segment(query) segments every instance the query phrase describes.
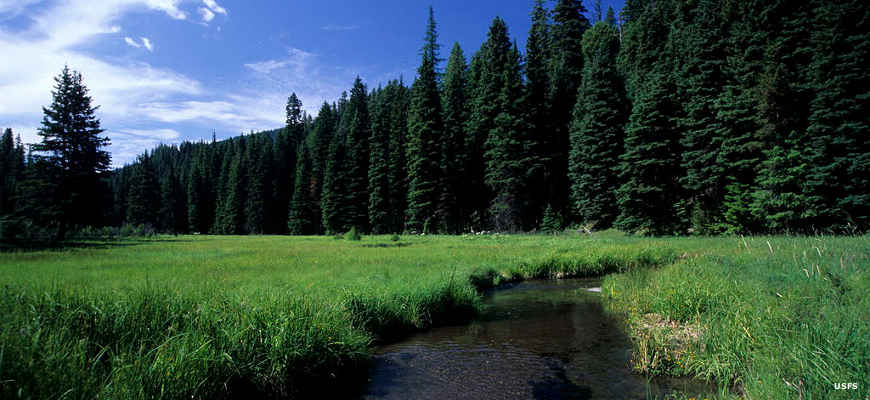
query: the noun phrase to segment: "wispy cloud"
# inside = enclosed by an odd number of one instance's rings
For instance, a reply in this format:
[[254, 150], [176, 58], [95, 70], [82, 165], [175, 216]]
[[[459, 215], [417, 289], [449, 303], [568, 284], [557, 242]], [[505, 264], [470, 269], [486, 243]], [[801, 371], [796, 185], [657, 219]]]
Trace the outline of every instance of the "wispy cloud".
[[349, 31], [356, 30], [360, 28], [360, 26], [356, 25], [344, 25], [331, 24], [321, 27], [322, 30], [327, 31]]
[[124, 40], [126, 44], [132, 47], [136, 48], [140, 48], [141, 46], [140, 44], [133, 39], [129, 37], [125, 37]]
[[[296, 48], [288, 48], [286, 57], [244, 64], [253, 73], [247, 87], [252, 93], [241, 97], [236, 101], [252, 106], [251, 110], [259, 110], [269, 106], [270, 110], [276, 110], [276, 117], [270, 117], [280, 122], [287, 96], [291, 93], [296, 93], [309, 113], [316, 113], [323, 101], [333, 101], [347, 88], [351, 85], [356, 75], [355, 71], [349, 68], [338, 67], [324, 63], [318, 55]], [[259, 99], [255, 102], [245, 101], [248, 97]]]
[[207, 23], [213, 20], [215, 16], [214, 12], [213, 12], [209, 9], [204, 7], [200, 7], [198, 10], [202, 16], [202, 20]]
[[153, 46], [151, 42], [148, 38], [144, 37], [141, 37], [142, 43], [145, 48], [150, 52], [153, 52]]
[[226, 15], [227, 14], [227, 10], [219, 5], [218, 4], [215, 0], [203, 0], [203, 2], [209, 9], [215, 13], [220, 14]]

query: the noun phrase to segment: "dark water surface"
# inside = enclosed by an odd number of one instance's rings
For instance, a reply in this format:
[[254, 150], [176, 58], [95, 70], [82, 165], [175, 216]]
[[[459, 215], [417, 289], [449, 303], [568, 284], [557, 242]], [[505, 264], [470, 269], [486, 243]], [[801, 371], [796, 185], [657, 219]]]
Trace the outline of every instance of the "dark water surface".
[[599, 280], [526, 281], [496, 290], [486, 297], [486, 308], [477, 320], [468, 325], [438, 328], [415, 335], [399, 343], [381, 347], [376, 351], [363, 399], [643, 399], [662, 396], [676, 389], [693, 393], [711, 393], [711, 389], [688, 380], [655, 380], [648, 382], [644, 377], [632, 374], [629, 368], [630, 343], [617, 322], [603, 311], [598, 294], [584, 289], [601, 285]]

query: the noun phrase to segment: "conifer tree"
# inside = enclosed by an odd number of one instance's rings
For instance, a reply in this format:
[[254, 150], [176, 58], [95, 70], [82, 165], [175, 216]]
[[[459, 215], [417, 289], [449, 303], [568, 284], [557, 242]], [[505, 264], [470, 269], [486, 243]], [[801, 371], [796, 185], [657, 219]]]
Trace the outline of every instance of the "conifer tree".
[[291, 235], [310, 235], [316, 233], [318, 214], [316, 214], [317, 208], [314, 203], [313, 199], [314, 185], [312, 173], [312, 161], [310, 155], [309, 145], [302, 145], [297, 160], [295, 184], [289, 211], [288, 230]]
[[12, 130], [7, 128], [0, 139], [0, 218], [6, 215], [11, 215], [15, 210], [15, 206], [16, 188], [23, 176], [25, 164], [23, 147], [19, 142], [16, 146]]
[[245, 138], [241, 137], [229, 145], [234, 148], [231, 154], [225, 156], [226, 171], [221, 175], [225, 175], [222, 200], [219, 205], [218, 218], [215, 229], [220, 234], [236, 235], [245, 233], [245, 214], [244, 209], [246, 193], [245, 194], [247, 176], [243, 167], [245, 151]]
[[332, 139], [326, 164], [324, 175], [321, 206], [322, 212], [322, 224], [325, 232], [333, 234], [345, 232], [349, 227], [344, 216], [344, 209], [346, 202], [343, 194], [347, 187], [346, 164], [346, 146], [343, 132], [339, 131]]
[[330, 143], [335, 133], [336, 123], [336, 111], [334, 106], [324, 102], [312, 126], [312, 138], [313, 142], [310, 154], [312, 161], [312, 170], [314, 190], [313, 195], [312, 204], [315, 208], [312, 213], [319, 217], [315, 219], [315, 233], [322, 233], [323, 229], [320, 216], [322, 215], [321, 204], [324, 184], [326, 165], [329, 154]]
[[[471, 75], [474, 81], [473, 86], [474, 90], [469, 125], [469, 158], [470, 164], [467, 170], [471, 172], [470, 180], [472, 185], [486, 185], [485, 189], [479, 189], [471, 193], [469, 200], [473, 202], [474, 230], [482, 230], [488, 228], [492, 222], [490, 213], [494, 196], [490, 182], [494, 183], [499, 180], [489, 174], [502, 171], [493, 171], [489, 164], [492, 157], [486, 154], [490, 150], [491, 134], [496, 128], [496, 119], [502, 112], [502, 106], [510, 105], [510, 112], [516, 111], [504, 92], [506, 87], [505, 81], [509, 74], [505, 69], [511, 65], [512, 47], [505, 22], [500, 18], [495, 18], [489, 29], [487, 41], [481, 46], [479, 53], [472, 62]], [[510, 122], [506, 118], [504, 127]], [[516, 222], [510, 219], [508, 223]]]
[[103, 189], [101, 178], [109, 169], [111, 157], [104, 149], [110, 142], [108, 138], [100, 136], [103, 131], [95, 114], [98, 107], [91, 106], [92, 99], [80, 73], [65, 68], [55, 79], [56, 84], [52, 93], [52, 104], [43, 108], [44, 117], [39, 132], [42, 142], [33, 146], [34, 158], [39, 162], [45, 162], [45, 167], [57, 170], [42, 176], [57, 180], [45, 183], [56, 187], [58, 197], [48, 200], [52, 204], [43, 204], [33, 210], [45, 210], [52, 215], [57, 228], [55, 239], [63, 240], [70, 225], [99, 225], [102, 212], [101, 194]]
[[440, 163], [441, 175], [443, 179], [442, 188], [437, 211], [445, 232], [458, 233], [462, 231], [465, 215], [460, 197], [463, 189], [467, 160], [465, 144], [468, 115], [467, 92], [467, 66], [464, 54], [457, 42], [451, 51], [443, 81], [442, 105], [444, 118], [444, 129], [442, 137], [440, 153], [441, 157]]
[[752, 212], [753, 194], [756, 188], [758, 171], [761, 167], [764, 145], [761, 134], [762, 120], [760, 113], [761, 104], [757, 89], [762, 72], [764, 55], [767, 38], [765, 20], [768, 14], [760, 12], [765, 6], [764, 1], [747, 1], [735, 5], [728, 13], [733, 21], [727, 44], [729, 55], [724, 70], [728, 80], [714, 105], [716, 120], [714, 126], [717, 131], [716, 135], [722, 138], [722, 145], [719, 150], [717, 162], [722, 166], [724, 192], [722, 208], [722, 222], [719, 230], [730, 233], [760, 232], [762, 225]]
[[157, 227], [157, 210], [154, 205], [160, 203], [160, 187], [155, 175], [154, 167], [151, 161], [151, 157], [147, 152], [138, 158], [137, 163], [132, 173], [127, 201], [128, 202], [127, 209], [126, 221], [131, 224], [136, 225], [148, 225], [153, 227]]
[[408, 139], [408, 120], [410, 96], [409, 90], [400, 79], [399, 81], [395, 81], [386, 88], [387, 93], [391, 93], [389, 138], [390, 150], [389, 154], [388, 185], [390, 189], [389, 200], [391, 214], [390, 231], [396, 233], [401, 232], [405, 226], [405, 217], [407, 213], [408, 195], [409, 190], [408, 165], [407, 161], [408, 157], [407, 145]]
[[469, 118], [467, 123], [465, 144], [466, 152], [466, 164], [464, 168], [466, 183], [460, 197], [465, 208], [468, 220], [466, 224], [472, 229], [479, 231], [487, 228], [489, 223], [488, 211], [491, 195], [484, 182], [485, 170], [485, 161], [484, 157], [485, 145], [494, 116], [486, 100], [494, 98], [484, 89], [485, 63], [488, 41], [473, 56], [469, 66], [468, 82], [469, 106]]
[[174, 167], [170, 166], [166, 175], [160, 184], [160, 205], [158, 211], [158, 229], [163, 232], [168, 232], [176, 234], [187, 232], [187, 218], [185, 197], [182, 193], [181, 184]]
[[346, 198], [346, 212], [344, 216], [350, 226], [367, 233], [369, 224], [368, 211], [369, 196], [368, 192], [369, 172], [369, 146], [368, 142], [371, 130], [371, 121], [368, 106], [368, 95], [367, 90], [361, 79], [357, 76], [353, 86], [345, 115], [347, 123], [346, 146], [347, 155], [346, 164], [347, 185], [344, 189]]
[[870, 73], [865, 62], [870, 58], [870, 12], [864, 4], [857, 1], [840, 0], [819, 3], [813, 13], [817, 21], [812, 39], [815, 57], [811, 66], [814, 93], [807, 131], [811, 145], [810, 173], [807, 177], [807, 190], [817, 201], [816, 228], [843, 231], [850, 225], [862, 231], [870, 229], [870, 117], [868, 103], [870, 96]]
[[618, 214], [615, 193], [619, 185], [616, 163], [623, 150], [625, 124], [627, 120], [627, 100], [624, 93], [624, 84], [616, 68], [616, 59], [619, 47], [618, 30], [613, 26], [600, 21], [584, 34], [584, 58], [583, 81], [578, 97], [571, 129], [571, 148], [569, 170], [572, 186], [572, 201], [575, 214], [582, 223], [595, 223], [596, 229], [608, 229]]
[[716, 233], [722, 223], [721, 204], [724, 193], [723, 165], [719, 164], [719, 152], [724, 138], [716, 128], [715, 103], [725, 84], [724, 65], [726, 61], [724, 27], [721, 17], [721, 2], [714, 0], [701, 0], [693, 5], [682, 4], [681, 11], [687, 19], [678, 34], [679, 48], [684, 57], [681, 74], [686, 96], [683, 103], [685, 117], [681, 119], [679, 126], [682, 132], [681, 142], [684, 148], [682, 155], [686, 175], [682, 180], [692, 212], [693, 229], [699, 233]]
[[437, 65], [440, 61], [434, 10], [430, 7], [429, 16], [422, 54], [422, 61], [417, 73], [417, 77], [411, 89], [411, 100], [408, 119], [408, 169], [409, 181], [406, 229], [410, 231], [423, 232], [427, 229], [434, 230], [439, 222], [433, 219], [439, 196], [439, 160], [436, 156], [440, 147], [439, 141], [443, 131], [441, 100], [438, 87]]
[[251, 136], [249, 140], [244, 159], [244, 168], [248, 178], [246, 182], [246, 195], [244, 209], [245, 226], [244, 231], [251, 234], [263, 234], [266, 222], [264, 214], [266, 199], [265, 184], [266, 173], [263, 161], [264, 149], [261, 145], [261, 140], [255, 136]]
[[664, 71], [649, 73], [645, 85], [637, 89], [629, 124], [626, 129], [625, 152], [620, 158], [619, 178], [622, 183], [616, 194], [620, 213], [613, 225], [624, 231], [656, 235], [678, 233], [684, 231], [683, 219], [679, 214], [677, 203], [681, 197], [679, 179], [682, 175], [679, 138], [678, 132], [672, 129], [671, 116], [675, 114], [679, 105], [673, 103], [675, 87], [668, 87], [669, 81], [663, 77]]
[[372, 233], [379, 234], [390, 233], [390, 226], [391, 212], [389, 201], [390, 190], [388, 173], [389, 169], [389, 159], [390, 111], [390, 95], [386, 90], [379, 88], [372, 93], [371, 107], [372, 121], [371, 136], [369, 140], [370, 157], [369, 170], [369, 191], [368, 214]]
[[536, 219], [548, 200], [540, 194], [549, 192], [546, 183], [548, 179], [546, 166], [551, 164], [550, 154], [547, 150], [553, 148], [554, 144], [548, 142], [552, 137], [549, 132], [550, 123], [549, 116], [550, 107], [548, 96], [550, 87], [549, 74], [549, 65], [551, 57], [551, 42], [550, 23], [547, 10], [544, 6], [544, 0], [536, 0], [532, 15], [532, 24], [526, 46], [526, 58], [525, 62], [526, 82], [522, 107], [527, 116], [527, 121], [530, 137], [533, 141], [531, 145], [530, 152], [536, 156], [540, 166], [530, 173], [532, 185], [529, 190], [537, 195], [533, 197], [529, 212], [533, 214], [532, 218]]
[[522, 75], [519, 52], [515, 43], [503, 60], [501, 86], [496, 105], [498, 112], [486, 143], [486, 182], [494, 196], [489, 211], [492, 216], [495, 229], [502, 231], [519, 231], [527, 227], [525, 218], [528, 206], [530, 170], [535, 161], [534, 156], [529, 150], [532, 146], [528, 136], [528, 130], [521, 112], [522, 96]]
[[558, 0], [553, 10], [553, 22], [551, 30], [551, 51], [549, 103], [551, 107], [549, 118], [551, 122], [549, 132], [550, 136], [544, 142], [548, 145], [543, 151], [544, 157], [548, 162], [547, 169], [549, 201], [554, 208], [560, 211], [569, 211], [568, 203], [570, 190], [570, 184], [567, 175], [570, 143], [569, 136], [569, 129], [578, 90], [582, 80], [583, 59], [582, 50], [582, 37], [591, 24], [583, 14], [587, 11], [580, 0]]

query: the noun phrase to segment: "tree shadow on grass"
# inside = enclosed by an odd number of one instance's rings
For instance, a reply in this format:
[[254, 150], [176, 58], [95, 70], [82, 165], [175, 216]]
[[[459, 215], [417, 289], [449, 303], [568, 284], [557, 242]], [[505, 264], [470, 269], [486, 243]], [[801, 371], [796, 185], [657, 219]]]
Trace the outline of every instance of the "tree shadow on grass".
[[192, 242], [188, 239], [176, 238], [126, 238], [122, 239], [92, 240], [69, 240], [61, 242], [51, 241], [0, 241], [0, 253], [27, 252], [52, 251], [59, 251], [73, 249], [105, 249], [129, 247], [153, 243], [171, 243]]

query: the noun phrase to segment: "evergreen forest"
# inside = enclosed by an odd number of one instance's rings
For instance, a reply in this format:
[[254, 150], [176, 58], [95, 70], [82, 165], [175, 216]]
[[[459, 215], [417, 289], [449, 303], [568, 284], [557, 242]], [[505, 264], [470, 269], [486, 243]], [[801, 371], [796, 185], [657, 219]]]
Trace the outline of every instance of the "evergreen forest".
[[287, 97], [285, 127], [226, 139], [163, 145], [143, 153], [131, 164], [112, 171], [106, 139], [81, 74], [65, 68], [58, 77], [39, 132], [43, 143], [25, 145], [7, 128], [0, 139], [0, 238], [32, 238], [40, 229], [55, 241], [86, 227], [144, 225], [165, 233], [318, 235], [357, 231], [371, 233], [553, 232], [569, 228], [599, 230], [613, 228], [640, 235], [792, 233], [861, 233], [870, 228], [870, 10], [862, 0], [707, 0], [627, 0], [620, 14], [595, 6], [590, 13], [580, 0], [535, 1], [530, 13], [532, 24], [523, 49], [503, 19], [496, 17], [477, 51], [440, 44], [434, 11], [430, 7], [414, 82], [399, 79], [371, 86], [358, 77], [342, 98], [320, 105], [318, 115], [309, 115], [295, 93]]

